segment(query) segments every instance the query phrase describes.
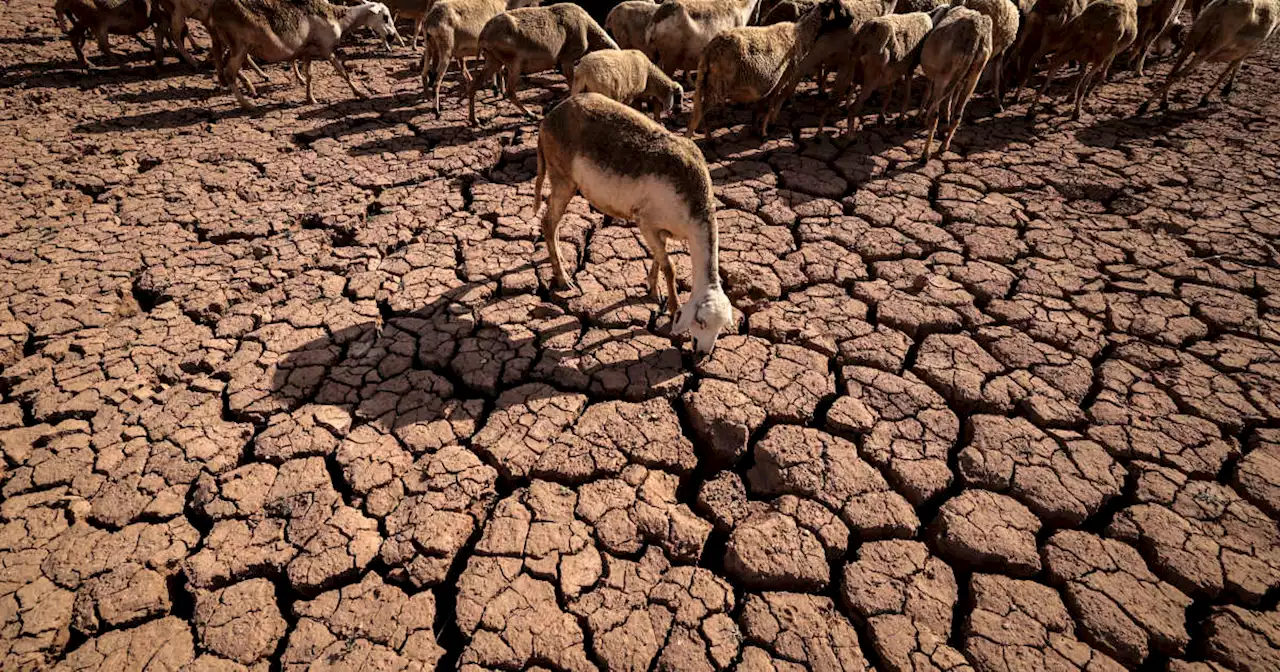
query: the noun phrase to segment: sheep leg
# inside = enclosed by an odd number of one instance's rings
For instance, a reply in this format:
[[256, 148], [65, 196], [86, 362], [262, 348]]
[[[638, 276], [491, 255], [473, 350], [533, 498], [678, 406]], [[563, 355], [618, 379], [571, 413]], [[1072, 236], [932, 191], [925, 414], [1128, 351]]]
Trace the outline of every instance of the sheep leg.
[[190, 36], [186, 29], [186, 16], [181, 7], [175, 7], [175, 10], [171, 17], [170, 26], [171, 35], [177, 35], [178, 39], [173, 43], [180, 58], [192, 68], [199, 68], [194, 58], [183, 44], [183, 38], [185, 32], [189, 40]]
[[994, 80], [993, 85], [993, 92], [998, 112], [1004, 112], [1004, 105], [1003, 101], [1005, 96], [1003, 79], [1004, 75], [1004, 51], [996, 59], [994, 66], [993, 76]]
[[1044, 55], [1044, 50], [1043, 46], [1039, 46], [1034, 53], [1033, 57], [1025, 64], [1025, 68], [1019, 81], [1015, 92], [1015, 96], [1013, 101], [1015, 104], [1020, 102], [1022, 98], [1022, 90], [1026, 87], [1029, 80], [1034, 71], [1035, 66]]
[[928, 108], [926, 112], [925, 122], [928, 129], [925, 146], [922, 155], [921, 162], [927, 164], [930, 159], [932, 143], [934, 138], [938, 122], [938, 115], [944, 92], [945, 83], [934, 81], [931, 87], [928, 98]]
[[[696, 134], [698, 129], [702, 123], [706, 104], [706, 98], [705, 87], [702, 81], [698, 81], [694, 94], [693, 108], [688, 126], [686, 130], [686, 137], [692, 138]], [[766, 120], [763, 124], [767, 126], [767, 115]]]
[[115, 55], [111, 49], [109, 41], [109, 29], [105, 24], [101, 24], [94, 29], [96, 40], [98, 44], [99, 50], [104, 59], [110, 58], [114, 59]]
[[1049, 87], [1062, 63], [1064, 59], [1055, 57], [1051, 62], [1044, 82], [1033, 99], [1027, 111], [1026, 116], [1027, 120], [1033, 120], [1035, 116], [1035, 111], [1040, 99]]
[[247, 56], [247, 46], [237, 45], [232, 48], [232, 52], [225, 65], [228, 82], [233, 94], [243, 110], [251, 111], [256, 107], [246, 99], [241, 91], [239, 86], [241, 74], [240, 70]]
[[1179, 79], [1184, 77], [1197, 66], [1202, 59], [1197, 53], [1190, 63], [1185, 63], [1192, 55], [1189, 50], [1184, 50], [1179, 56], [1165, 81], [1160, 87], [1153, 91], [1151, 96], [1138, 107], [1137, 114], [1145, 114], [1154, 100], [1160, 97], [1162, 109], [1168, 109], [1168, 94], [1174, 84]]
[[649, 290], [650, 298], [661, 305], [663, 297], [658, 284], [658, 276], [659, 268], [663, 271], [665, 278], [668, 282], [667, 309], [673, 316], [677, 307], [674, 285], [674, 270], [666, 250], [665, 241], [659, 232], [649, 227], [639, 226], [641, 232], [646, 243], [650, 248], [654, 258], [648, 274]]
[[88, 60], [84, 53], [83, 48], [86, 38], [87, 27], [83, 23], [74, 25], [68, 33], [68, 37], [76, 54], [78, 63], [85, 69], [92, 69], [94, 66]]
[[1086, 88], [1090, 84], [1090, 80], [1096, 77], [1100, 70], [1099, 66], [1086, 63], [1081, 69], [1076, 85], [1073, 92], [1074, 106], [1072, 120], [1078, 120], [1080, 116], [1082, 104]]
[[420, 34], [421, 36], [424, 31], [425, 23], [425, 13], [419, 17], [415, 23], [414, 33], [412, 39], [411, 48], [415, 50], [418, 48]]
[[886, 122], [886, 112], [893, 93], [896, 87], [896, 80], [891, 80], [888, 85], [887, 91], [883, 97], [881, 109], [877, 117], [877, 125], [884, 125]]
[[246, 56], [246, 61], [250, 68], [252, 70], [260, 77], [263, 83], [270, 83], [270, 78], [251, 57]]
[[897, 121], [898, 126], [902, 126], [906, 121], [909, 104], [911, 96], [912, 76], [909, 71], [905, 78], [905, 88], [899, 117]]
[[306, 92], [306, 100], [308, 104], [316, 104], [317, 102], [313, 94], [313, 79], [311, 69], [311, 59], [304, 59], [303, 62], [301, 78], [305, 84]]
[[866, 82], [860, 88], [858, 96], [855, 102], [850, 106], [846, 126], [845, 138], [849, 138], [857, 130], [860, 123], [862, 111], [866, 101], [875, 90], [872, 86], [870, 82]]
[[1226, 83], [1221, 92], [1221, 96], [1224, 101], [1227, 101], [1232, 91], [1237, 74], [1243, 62], [1244, 58], [1242, 58], [1237, 60], [1231, 67], [1231, 73], [1227, 79]]
[[[441, 54], [429, 41], [424, 47], [424, 74], [426, 71], [426, 51], [431, 51], [431, 58], [436, 69], [434, 75], [434, 91], [435, 113], [438, 118], [440, 115], [440, 97], [445, 75], [447, 71], [449, 60], [446, 55]], [[469, 91], [475, 84], [475, 80], [464, 80], [464, 87]]]
[[517, 60], [508, 66], [507, 78], [506, 95], [507, 99], [519, 109], [521, 113], [530, 118], [536, 117], [519, 101], [517, 93], [519, 81], [521, 75], [520, 68], [520, 62]]
[[[491, 81], [501, 66], [495, 55], [490, 53], [485, 53], [485, 67], [480, 76], [469, 86], [465, 87], [468, 95], [469, 115], [469, 123], [473, 126], [477, 125], [475, 113], [475, 96], [478, 88], [486, 81]], [[442, 71], [437, 78], [437, 86], [439, 86], [439, 81], [443, 76]], [[447, 57], [441, 60], [447, 68]], [[437, 90], [437, 115], [438, 111], [438, 88]]]
[[567, 176], [559, 176], [552, 181], [548, 207], [542, 223], [542, 234], [547, 246], [553, 273], [553, 284], [556, 289], [576, 290], [576, 284], [565, 272], [563, 260], [559, 249], [558, 228], [568, 204], [576, 190], [576, 186], [571, 183]]
[[949, 150], [952, 140], [963, 118], [965, 109], [977, 86], [987, 61], [983, 58], [983, 62], [973, 64], [968, 74], [968, 78], [957, 91], [952, 101], [953, 113], [949, 130], [940, 151], [944, 153]]
[[344, 79], [355, 96], [360, 99], [369, 99], [368, 94], [358, 90], [349, 74], [338, 58], [336, 53], [329, 54], [329, 61], [335, 69]]
[[1212, 94], [1227, 78], [1229, 74], [1234, 72], [1239, 66], [1243, 59], [1240, 59], [1227, 65], [1223, 70], [1219, 76], [1205, 92], [1199, 101], [1198, 106], [1203, 107], [1207, 105]]

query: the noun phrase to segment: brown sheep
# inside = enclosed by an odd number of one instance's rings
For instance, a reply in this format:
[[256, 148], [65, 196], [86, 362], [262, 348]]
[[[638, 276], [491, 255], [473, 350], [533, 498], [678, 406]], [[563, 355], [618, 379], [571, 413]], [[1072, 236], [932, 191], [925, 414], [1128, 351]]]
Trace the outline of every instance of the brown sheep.
[[654, 60], [655, 55], [647, 40], [648, 27], [659, 5], [651, 0], [627, 0], [615, 6], [606, 17], [605, 28], [613, 37], [621, 49], [637, 49], [643, 52], [650, 60]]
[[618, 49], [617, 45], [582, 7], [567, 2], [544, 7], [528, 7], [509, 11], [492, 18], [480, 32], [478, 44], [485, 61], [485, 69], [469, 88], [469, 118], [472, 125], [477, 123], [475, 115], [475, 92], [502, 69], [506, 69], [506, 97], [525, 115], [532, 116], [516, 96], [522, 74], [559, 67], [572, 91], [574, 83], [574, 64], [583, 56], [599, 49]]
[[1003, 79], [1005, 56], [1017, 39], [1020, 25], [1020, 8], [1010, 0], [953, 0], [952, 5], [960, 4], [988, 16], [992, 21], [992, 53], [988, 68], [992, 81], [994, 97], [999, 110], [1003, 112], [1004, 87]]
[[924, 164], [929, 161], [940, 109], [947, 111], [950, 124], [941, 147], [942, 152], [946, 152], [962, 119], [964, 110], [991, 55], [991, 19], [976, 11], [959, 6], [937, 10], [934, 16], [935, 27], [925, 40], [921, 55], [921, 68], [930, 82], [925, 122], [928, 132], [921, 160]]
[[1058, 69], [1068, 61], [1078, 61], [1081, 65], [1074, 93], [1074, 108], [1072, 119], [1079, 119], [1084, 100], [1104, 78], [1113, 60], [1131, 45], [1137, 34], [1137, 9], [1135, 0], [1097, 0], [1070, 22], [1050, 49], [1053, 53], [1045, 80], [1027, 111], [1027, 119], [1034, 118], [1038, 102], [1051, 83]]
[[696, 70], [701, 52], [714, 36], [727, 29], [746, 26], [755, 14], [760, 0], [670, 0], [659, 6], [652, 18], [646, 36], [646, 42], [656, 55], [658, 65], [670, 76], [678, 70], [691, 71]]
[[1187, 76], [1204, 61], [1228, 63], [1220, 75], [1201, 97], [1199, 105], [1206, 105], [1211, 94], [1225, 80], [1221, 94], [1224, 100], [1229, 96], [1237, 73], [1244, 60], [1277, 31], [1280, 24], [1280, 3], [1275, 0], [1214, 0], [1197, 16], [1179, 56], [1165, 82], [1138, 109], [1138, 114], [1144, 114], [1155, 99], [1160, 98], [1162, 109], [1168, 109], [1168, 94], [1174, 84]]
[[[902, 110], [904, 116], [909, 103], [912, 74], [919, 62], [923, 43], [933, 26], [931, 15], [921, 12], [905, 14], [892, 14], [868, 20], [863, 26], [856, 46], [858, 50], [848, 67], [859, 67], [863, 74], [863, 81], [856, 101], [849, 108], [846, 137], [856, 130], [865, 101], [875, 92], [887, 86], [888, 90], [883, 98], [879, 121], [883, 123], [886, 110], [897, 82], [905, 80]], [[818, 128], [825, 127], [825, 112]]]

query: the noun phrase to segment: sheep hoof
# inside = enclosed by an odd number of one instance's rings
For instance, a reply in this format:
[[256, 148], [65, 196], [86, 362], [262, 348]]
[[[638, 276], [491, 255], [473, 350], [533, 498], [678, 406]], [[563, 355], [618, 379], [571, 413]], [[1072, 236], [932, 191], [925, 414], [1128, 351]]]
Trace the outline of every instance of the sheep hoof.
[[1202, 108], [1209, 106], [1209, 99], [1206, 95], [1199, 100], [1197, 107]]
[[1150, 101], [1146, 101], [1139, 106], [1136, 111], [1136, 114], [1140, 116], [1144, 115], [1148, 112], [1150, 105]]

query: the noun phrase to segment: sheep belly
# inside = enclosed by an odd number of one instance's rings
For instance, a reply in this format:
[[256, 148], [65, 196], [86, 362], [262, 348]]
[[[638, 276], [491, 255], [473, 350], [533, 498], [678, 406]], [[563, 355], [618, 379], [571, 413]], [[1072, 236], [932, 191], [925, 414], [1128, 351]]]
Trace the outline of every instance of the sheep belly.
[[579, 156], [574, 159], [571, 167], [573, 180], [581, 193], [597, 210], [617, 218], [637, 222], [648, 222], [666, 229], [688, 220], [688, 209], [676, 195], [674, 187], [668, 180], [656, 175], [628, 176], [608, 169], [585, 157]]

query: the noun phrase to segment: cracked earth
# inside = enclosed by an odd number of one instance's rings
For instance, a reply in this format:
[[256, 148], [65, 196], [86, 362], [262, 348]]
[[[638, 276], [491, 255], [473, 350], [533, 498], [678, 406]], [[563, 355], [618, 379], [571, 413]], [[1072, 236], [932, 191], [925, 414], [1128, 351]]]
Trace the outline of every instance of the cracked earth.
[[[1149, 82], [1118, 72], [1080, 122], [1027, 122], [979, 97], [951, 152], [920, 168], [917, 130], [870, 127], [846, 142], [811, 137], [819, 108], [810, 86], [783, 113], [807, 130], [761, 140], [746, 133], [747, 111], [726, 111], [704, 149], [717, 188], [723, 281], [739, 316], [711, 356], [695, 362], [646, 293], [648, 254], [636, 229], [573, 201], [560, 234], [580, 291], [555, 291], [532, 202], [536, 124], [482, 95], [478, 130], [453, 97], [438, 120], [422, 99], [411, 52], [381, 53], [367, 36], [345, 49], [353, 72], [376, 96], [362, 103], [320, 63], [315, 107], [276, 65], [260, 116], [243, 115], [207, 76], [169, 62], [159, 79], [136, 44], [114, 37], [125, 61], [91, 74], [77, 73], [48, 6], [15, 0], [0, 18], [0, 669], [381, 669], [1063, 671], [1273, 672], [1280, 668], [1280, 138], [1280, 45], [1272, 44], [1244, 66], [1233, 105], [1132, 118]], [[538, 109], [565, 94], [560, 77], [544, 73], [522, 95]], [[689, 278], [689, 256], [675, 253], [679, 277]]]

